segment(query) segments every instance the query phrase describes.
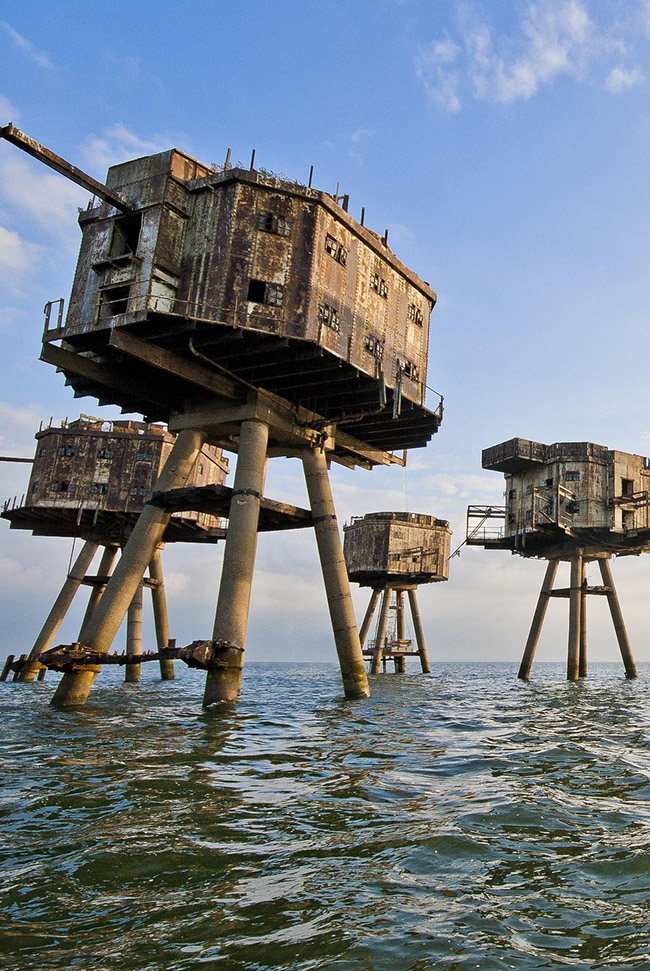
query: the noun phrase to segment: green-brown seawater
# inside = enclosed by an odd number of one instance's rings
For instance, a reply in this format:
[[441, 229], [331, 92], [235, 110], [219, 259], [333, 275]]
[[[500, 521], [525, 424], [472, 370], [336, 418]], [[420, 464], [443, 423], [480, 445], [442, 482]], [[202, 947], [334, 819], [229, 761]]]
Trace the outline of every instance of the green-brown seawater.
[[203, 966], [228, 969], [551, 969], [649, 968], [650, 956], [650, 669], [642, 665], [638, 681], [625, 681], [620, 665], [594, 665], [586, 683], [566, 684], [562, 665], [535, 665], [531, 684], [516, 681], [516, 665], [435, 665], [433, 675], [377, 676], [368, 701], [345, 702], [335, 665], [248, 664], [239, 704], [206, 712], [201, 707], [203, 676], [181, 668], [174, 683], [160, 683], [150, 671], [140, 686], [124, 686], [117, 671], [103, 672], [85, 710], [61, 713], [48, 708], [56, 677], [37, 685], [2, 684], [2, 827], [0, 960], [7, 968], [186, 969]]

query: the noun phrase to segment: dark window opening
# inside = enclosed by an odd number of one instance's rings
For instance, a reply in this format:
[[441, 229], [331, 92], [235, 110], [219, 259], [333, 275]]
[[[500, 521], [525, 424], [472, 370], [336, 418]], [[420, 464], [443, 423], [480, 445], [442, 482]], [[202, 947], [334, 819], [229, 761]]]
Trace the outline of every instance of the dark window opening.
[[278, 216], [270, 212], [266, 212], [258, 215], [257, 229], [263, 231], [276, 234], [285, 237], [290, 237], [292, 233], [293, 220]]
[[100, 317], [110, 317], [127, 312], [130, 290], [130, 286], [118, 286], [104, 289], [101, 294], [100, 313]]
[[47, 454], [47, 450], [44, 446], [40, 448], [39, 452], [39, 456], [44, 456]]
[[407, 319], [414, 321], [417, 325], [422, 326], [423, 322], [423, 316], [422, 312], [419, 307], [415, 304], [408, 304]]
[[634, 491], [634, 480], [625, 478], [622, 478], [621, 483], [621, 494], [624, 496], [629, 496], [633, 495]]
[[387, 300], [388, 292], [388, 288], [384, 279], [380, 277], [378, 273], [373, 273], [370, 278], [370, 287], [382, 297]]
[[567, 501], [566, 506], [566, 511], [571, 514], [577, 514], [579, 511], [579, 506], [578, 502], [574, 501]]
[[552, 487], [554, 484], [554, 480], [552, 477], [546, 479], [545, 482], [546, 487]]
[[318, 310], [318, 316], [319, 320], [335, 332], [340, 332], [340, 325], [338, 313], [336, 309], [326, 304], [320, 304]]
[[141, 449], [137, 455], [137, 460], [142, 461], [153, 461], [153, 452], [149, 449]]
[[32, 485], [32, 492], [34, 493], [38, 492], [39, 484], [38, 482], [34, 482]]
[[419, 369], [415, 364], [409, 361], [402, 362], [398, 362], [399, 369], [402, 371], [404, 375], [414, 381], [419, 381]]
[[252, 302], [281, 307], [284, 305], [284, 288], [276, 284], [254, 279], [250, 279], [249, 283], [247, 299]]
[[50, 488], [51, 491], [63, 493], [71, 492], [72, 488], [69, 482], [64, 480], [53, 482]]
[[137, 213], [119, 217], [115, 220], [112, 240], [111, 245], [110, 256], [115, 257], [127, 254], [135, 254], [137, 249], [140, 235], [142, 220], [142, 213]]
[[365, 350], [371, 353], [378, 359], [382, 359], [383, 355], [383, 344], [381, 340], [373, 335], [367, 335], [364, 342]]
[[516, 490], [514, 489], [510, 489], [508, 495], [508, 499], [512, 500], [516, 498]]
[[327, 253], [336, 261], [343, 266], [346, 266], [348, 253], [347, 249], [334, 237], [328, 234], [326, 236], [325, 248]]
[[565, 474], [566, 481], [580, 481], [580, 471], [567, 471]]
[[622, 513], [622, 527], [627, 530], [628, 529], [634, 529], [634, 511], [625, 511], [625, 509]]
[[98, 458], [105, 459], [111, 459], [114, 457], [114, 453], [112, 449], [106, 448], [104, 447], [99, 449], [97, 454]]
[[526, 521], [532, 521], [532, 510], [526, 510], [525, 517]]
[[75, 450], [74, 446], [70, 445], [63, 445], [58, 447], [57, 452], [58, 456], [66, 456], [70, 457], [75, 455]]
[[108, 493], [108, 483], [98, 483], [96, 482], [91, 484], [90, 491], [91, 494], [97, 494], [104, 495]]

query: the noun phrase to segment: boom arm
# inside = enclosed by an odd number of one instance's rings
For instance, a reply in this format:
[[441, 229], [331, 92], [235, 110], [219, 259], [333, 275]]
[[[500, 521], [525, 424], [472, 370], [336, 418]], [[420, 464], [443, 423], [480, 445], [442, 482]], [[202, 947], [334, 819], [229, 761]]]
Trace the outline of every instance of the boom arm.
[[9, 123], [9, 124], [0, 128], [0, 138], [4, 138], [30, 155], [107, 202], [112, 206], [125, 213], [132, 212], [134, 207], [120, 194], [107, 187], [51, 151]]

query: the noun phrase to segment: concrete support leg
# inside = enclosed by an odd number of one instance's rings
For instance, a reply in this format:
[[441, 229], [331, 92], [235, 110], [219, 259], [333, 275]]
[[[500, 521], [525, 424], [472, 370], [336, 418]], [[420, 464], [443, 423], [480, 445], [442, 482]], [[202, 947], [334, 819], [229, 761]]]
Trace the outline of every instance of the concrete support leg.
[[599, 559], [598, 562], [604, 585], [610, 589], [607, 598], [627, 678], [637, 678], [637, 670], [630, 646], [617, 594], [609, 561], [605, 559]]
[[[404, 590], [395, 590], [396, 602], [396, 632], [397, 638], [400, 643], [405, 641], [406, 628], [405, 624], [404, 603]], [[395, 673], [406, 673], [406, 656], [397, 656], [395, 659]]]
[[579, 677], [583, 678], [587, 676], [587, 594], [585, 589], [586, 585], [586, 565], [583, 559], [581, 586], [581, 620], [580, 633], [579, 656]]
[[[117, 566], [86, 628], [85, 644], [98, 653], [107, 653], [155, 551], [162, 541], [171, 513], [147, 503], [140, 515]], [[204, 433], [194, 430], [185, 430], [180, 432], [154, 487], [157, 492], [185, 486], [205, 440]], [[84, 705], [99, 670], [86, 668], [64, 674], [52, 700], [54, 706]]]
[[365, 670], [361, 645], [355, 619], [349, 583], [330, 485], [325, 452], [320, 449], [304, 450], [302, 457], [309, 499], [334, 636], [346, 698], [368, 697], [370, 693], [367, 675]]
[[553, 587], [558, 567], [558, 560], [550, 560], [547, 567], [524, 652], [518, 675], [521, 680], [528, 680], [547, 609], [550, 597], [550, 593]]
[[[106, 588], [106, 584], [100, 584], [92, 588], [88, 603], [81, 626], [78, 638], [79, 643], [84, 643], [85, 629], [94, 610], [102, 596]], [[110, 577], [118, 551], [118, 546], [106, 546], [102, 555], [98, 571], [98, 576], [105, 577]]]
[[[151, 589], [153, 612], [157, 646], [159, 650], [168, 646], [169, 638], [169, 627], [167, 606], [163, 575], [162, 562], [160, 551], [155, 550], [149, 566], [149, 577], [157, 583]], [[175, 675], [173, 659], [159, 659], [161, 680], [173, 680]]]
[[424, 633], [415, 589], [408, 591], [409, 602], [414, 629], [422, 670], [423, 673], [430, 673], [430, 666], [428, 654], [424, 637]]
[[28, 659], [17, 680], [24, 682], [33, 682], [36, 678], [40, 667], [39, 658], [40, 654], [49, 649], [82, 582], [98, 548], [98, 544], [90, 541], [86, 541], [72, 567], [50, 612], [34, 644]]
[[391, 592], [391, 587], [386, 587], [383, 593], [376, 635], [374, 652], [370, 668], [370, 673], [374, 675], [379, 673], [380, 668], [383, 658], [383, 652], [387, 626], [390, 606]]
[[568, 653], [567, 662], [567, 680], [577, 680], [579, 676], [579, 657], [580, 641], [582, 594], [583, 562], [582, 551], [578, 551], [571, 559], [570, 576]]
[[207, 672], [203, 706], [222, 701], [234, 701], [240, 692], [252, 585], [257, 543], [257, 532], [260, 503], [263, 493], [267, 461], [268, 426], [262, 422], [250, 420], [242, 423], [236, 469], [230, 506], [222, 572], [213, 635], [213, 639], [228, 645], [222, 653], [223, 665]]
[[[141, 583], [135, 593], [127, 613], [126, 653], [132, 655], [140, 655], [142, 651], [142, 620], [143, 598], [143, 588]], [[130, 664], [125, 666], [125, 683], [139, 683], [141, 679], [141, 664]]]
[[360, 642], [363, 648], [376, 608], [378, 602], [382, 591], [373, 589], [371, 595], [370, 599], [359, 633]]

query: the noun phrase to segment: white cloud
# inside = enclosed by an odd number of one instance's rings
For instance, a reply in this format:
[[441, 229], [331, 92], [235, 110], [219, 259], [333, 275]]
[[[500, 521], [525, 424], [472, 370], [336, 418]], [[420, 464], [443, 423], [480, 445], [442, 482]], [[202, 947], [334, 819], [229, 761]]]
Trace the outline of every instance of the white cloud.
[[[517, 31], [509, 35], [498, 33], [488, 24], [479, 20], [471, 7], [459, 7], [458, 37], [440, 39], [420, 49], [416, 58], [416, 72], [430, 98], [448, 112], [458, 112], [467, 98], [504, 104], [532, 98], [542, 86], [551, 84], [561, 76], [570, 76], [581, 80], [587, 78], [595, 65], [614, 54], [619, 57], [625, 53], [625, 45], [620, 33], [625, 25], [596, 24], [590, 17], [586, 0], [532, 0], [523, 6]], [[605, 84], [608, 90], [618, 93], [643, 81], [641, 70], [620, 65], [611, 69]]]
[[21, 35], [7, 22], [0, 22], [0, 25], [10, 37], [15, 47], [25, 54], [26, 56], [40, 67], [47, 69], [51, 69], [55, 66], [48, 56], [43, 52], [36, 48], [31, 41]]
[[79, 232], [76, 225], [77, 209], [88, 201], [88, 192], [61, 176], [22, 156], [14, 149], [0, 157], [0, 196], [8, 207], [20, 210], [22, 217], [27, 212], [41, 228], [60, 240], [64, 238], [77, 249]]
[[359, 128], [352, 132], [350, 136], [350, 140], [354, 143], [357, 144], [365, 139], [374, 137], [376, 134], [376, 130], [368, 128]]
[[17, 233], [0, 226], [0, 281], [14, 293], [20, 293], [20, 283], [25, 274], [31, 270], [40, 257], [42, 248], [37, 245], [26, 241]]
[[92, 135], [82, 147], [82, 154], [87, 165], [103, 174], [108, 167], [130, 159], [163, 151], [173, 147], [172, 140], [165, 136], [155, 136], [151, 139], [144, 139], [127, 129], [120, 121], [103, 131], [101, 135]]
[[0, 121], [4, 123], [15, 120], [19, 117], [19, 113], [6, 96], [0, 94]]
[[618, 66], [611, 70], [606, 80], [605, 85], [608, 90], [613, 93], [618, 93], [629, 89], [643, 82], [644, 76], [641, 70], [638, 66], [630, 70], [622, 66]]

